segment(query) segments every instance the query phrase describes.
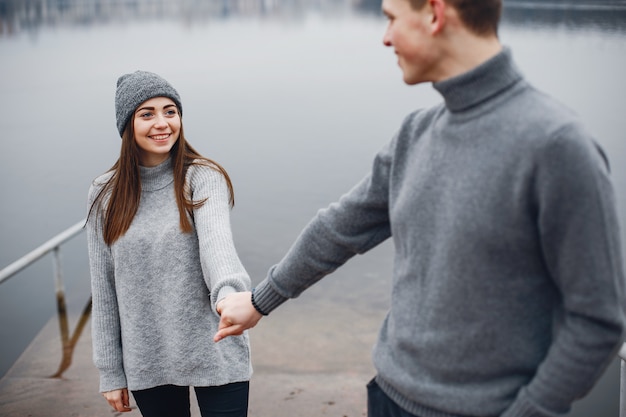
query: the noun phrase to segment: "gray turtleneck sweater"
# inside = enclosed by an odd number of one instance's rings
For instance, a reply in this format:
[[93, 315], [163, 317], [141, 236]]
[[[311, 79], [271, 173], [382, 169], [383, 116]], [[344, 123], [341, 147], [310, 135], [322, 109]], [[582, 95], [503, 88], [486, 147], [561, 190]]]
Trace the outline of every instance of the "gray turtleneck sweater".
[[508, 49], [465, 74], [433, 84], [446, 102], [408, 115], [394, 139], [376, 156], [371, 173], [339, 201], [318, 212], [283, 259], [255, 289], [255, 302], [267, 313], [289, 298], [294, 297], [350, 259], [392, 236], [395, 247], [391, 304], [373, 352], [378, 384], [399, 406], [420, 417], [481, 416], [524, 417], [552, 417], [565, 414], [574, 400], [586, 394], [611, 360], [622, 340], [624, 281], [616, 207], [606, 160], [601, 150], [570, 110], [529, 86], [515, 66]]
[[[249, 290], [250, 280], [236, 253], [230, 229], [230, 211], [227, 186], [222, 175], [208, 166], [190, 166], [186, 179], [196, 201], [207, 198], [205, 204], [194, 212], [194, 232], [182, 234], [179, 224], [179, 212], [175, 201], [172, 166], [170, 158], [155, 168], [140, 167], [142, 190], [139, 208], [128, 231], [109, 248], [102, 239], [102, 224], [100, 216], [91, 216], [87, 225], [88, 247], [91, 271], [93, 304], [92, 319], [93, 357], [100, 374], [100, 391], [107, 391], [126, 387], [133, 391], [166, 384], [186, 386], [213, 386], [249, 380], [251, 371], [248, 334], [215, 344], [212, 339], [218, 327], [219, 317], [215, 311], [216, 302], [231, 292]], [[89, 206], [109, 176], [110, 172], [95, 180], [89, 192]]]

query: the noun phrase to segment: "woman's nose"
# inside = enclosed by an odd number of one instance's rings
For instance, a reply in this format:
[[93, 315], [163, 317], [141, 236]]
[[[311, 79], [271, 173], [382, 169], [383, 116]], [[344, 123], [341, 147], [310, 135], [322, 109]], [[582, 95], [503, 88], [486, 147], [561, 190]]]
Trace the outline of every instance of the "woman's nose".
[[155, 127], [160, 128], [166, 127], [168, 124], [166, 119], [164, 115], [157, 115], [155, 119]]

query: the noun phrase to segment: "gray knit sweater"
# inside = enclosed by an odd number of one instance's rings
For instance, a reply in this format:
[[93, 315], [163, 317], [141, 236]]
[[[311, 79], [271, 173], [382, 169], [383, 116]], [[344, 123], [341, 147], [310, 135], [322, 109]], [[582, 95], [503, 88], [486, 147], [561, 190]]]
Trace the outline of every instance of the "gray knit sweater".
[[[251, 372], [248, 335], [230, 338], [216, 345], [212, 339], [220, 321], [215, 309], [215, 303], [229, 293], [249, 289], [250, 280], [236, 253], [230, 229], [228, 191], [222, 175], [207, 166], [191, 166], [186, 178], [195, 200], [208, 199], [202, 207], [194, 211], [194, 232], [183, 234], [179, 226], [179, 214], [174, 195], [172, 166], [170, 159], [156, 167], [141, 167], [142, 194], [139, 208], [128, 231], [109, 248], [103, 241], [101, 217], [92, 215], [87, 225], [88, 246], [92, 283], [93, 310], [92, 316], [93, 357], [100, 374], [100, 390], [104, 392], [125, 387], [135, 391], [165, 384], [188, 386], [213, 386], [249, 380]], [[95, 180], [89, 192], [89, 205], [110, 175], [106, 174]]]
[[422, 417], [476, 416], [543, 417], [564, 415], [573, 401], [586, 393], [609, 363], [622, 339], [623, 323], [624, 277], [615, 202], [606, 162], [602, 152], [570, 111], [529, 85], [515, 67], [508, 49], [469, 72], [433, 85], [446, 103], [408, 115], [394, 139], [377, 155], [370, 174], [336, 203], [318, 212], [284, 258], [255, 289], [255, 302], [268, 313], [287, 299], [292, 298], [357, 254], [364, 253], [391, 236], [395, 246], [391, 308], [383, 323], [373, 354], [379, 386], [403, 408]]

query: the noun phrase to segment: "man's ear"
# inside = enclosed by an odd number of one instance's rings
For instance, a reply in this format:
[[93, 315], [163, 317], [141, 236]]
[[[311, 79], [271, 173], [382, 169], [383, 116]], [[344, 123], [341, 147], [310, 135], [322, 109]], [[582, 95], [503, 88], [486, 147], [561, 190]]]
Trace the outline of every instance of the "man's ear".
[[446, 19], [446, 8], [449, 7], [444, 0], [428, 0], [428, 4], [430, 8], [431, 14], [431, 33], [436, 34], [440, 33], [443, 29], [445, 25]]

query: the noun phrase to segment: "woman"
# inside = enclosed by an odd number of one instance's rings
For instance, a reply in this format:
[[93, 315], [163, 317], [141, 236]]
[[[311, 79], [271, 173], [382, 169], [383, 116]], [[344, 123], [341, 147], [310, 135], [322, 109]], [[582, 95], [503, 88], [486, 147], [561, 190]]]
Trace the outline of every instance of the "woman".
[[119, 77], [115, 100], [117, 127], [122, 139], [120, 156], [111, 170], [94, 180], [89, 192], [89, 211], [87, 230], [93, 299], [92, 328], [94, 362], [100, 373], [100, 391], [117, 412], [129, 412], [129, 389], [143, 416], [190, 416], [189, 386], [194, 386], [202, 417], [247, 416], [249, 380], [251, 373], [248, 335], [244, 334], [225, 344], [216, 344], [211, 340], [219, 325], [217, 305], [227, 294], [249, 290], [250, 280], [236, 253], [230, 228], [229, 212], [234, 203], [232, 185], [226, 171], [217, 163], [203, 157], [190, 146], [183, 134], [181, 101], [178, 93], [166, 80], [151, 72], [139, 71]]

